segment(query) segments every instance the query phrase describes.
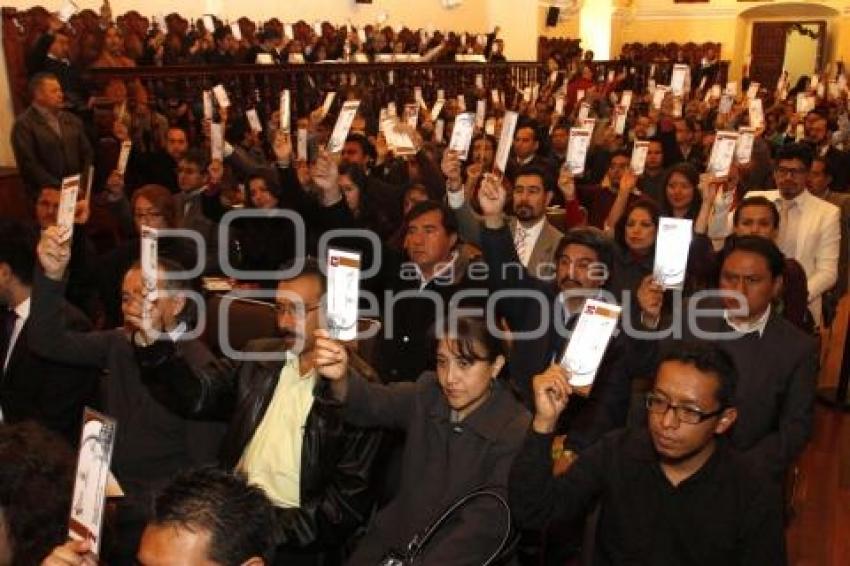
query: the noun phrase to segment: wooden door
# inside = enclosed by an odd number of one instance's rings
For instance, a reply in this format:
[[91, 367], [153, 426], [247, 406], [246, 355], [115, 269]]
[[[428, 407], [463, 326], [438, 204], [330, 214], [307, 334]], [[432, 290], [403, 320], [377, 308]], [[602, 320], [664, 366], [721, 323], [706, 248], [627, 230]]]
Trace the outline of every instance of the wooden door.
[[753, 24], [752, 42], [751, 46], [752, 62], [750, 72], [750, 78], [771, 90], [775, 87], [783, 69], [786, 46], [787, 29], [788, 23], [784, 22], [757, 22]]

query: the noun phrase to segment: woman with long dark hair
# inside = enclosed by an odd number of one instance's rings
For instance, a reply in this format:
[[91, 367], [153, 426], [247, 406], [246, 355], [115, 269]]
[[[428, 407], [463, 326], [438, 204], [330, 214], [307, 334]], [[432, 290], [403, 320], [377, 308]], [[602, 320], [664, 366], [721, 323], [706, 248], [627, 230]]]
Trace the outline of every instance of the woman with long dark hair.
[[[350, 559], [348, 564], [376, 564], [392, 550], [402, 551], [454, 502], [479, 488], [486, 487], [498, 494], [504, 493], [511, 463], [522, 442], [530, 422], [530, 416], [511, 389], [498, 377], [506, 360], [501, 343], [492, 334], [484, 318], [477, 317], [460, 317], [437, 328], [436, 372], [424, 372], [417, 381], [384, 385], [370, 382], [349, 373], [345, 347], [320, 330], [316, 345], [316, 364], [321, 375], [332, 382], [333, 395], [345, 405], [344, 418], [355, 426], [387, 428], [406, 431], [401, 481], [397, 496], [378, 513], [370, 529]], [[492, 497], [471, 500], [451, 521], [442, 526], [423, 550], [418, 564], [485, 564], [500, 546], [509, 528], [505, 512]]]

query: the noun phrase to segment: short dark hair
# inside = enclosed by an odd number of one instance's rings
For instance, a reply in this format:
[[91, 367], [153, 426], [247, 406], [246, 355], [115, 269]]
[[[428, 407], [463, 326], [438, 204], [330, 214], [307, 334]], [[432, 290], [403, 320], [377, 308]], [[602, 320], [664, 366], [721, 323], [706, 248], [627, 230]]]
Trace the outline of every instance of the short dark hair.
[[208, 558], [221, 564], [239, 564], [253, 557], [261, 557], [269, 564], [273, 558], [275, 546], [274, 532], [275, 518], [273, 505], [261, 488], [250, 485], [239, 475], [212, 467], [207, 467], [180, 474], [156, 497], [151, 525], [174, 525], [190, 529], [203, 529], [209, 533]]
[[537, 122], [528, 118], [527, 120], [522, 120], [518, 123], [516, 127], [514, 137], [522, 129], [531, 129], [534, 137], [534, 141], [539, 142], [540, 138], [539, 126]]
[[572, 228], [562, 237], [556, 247], [554, 256], [556, 263], [568, 245], [581, 245], [594, 250], [600, 262], [604, 264], [609, 270], [613, 269], [614, 257], [614, 250], [613, 243], [609, 237], [601, 230], [597, 228], [589, 226]]
[[15, 277], [24, 285], [28, 285], [32, 283], [35, 264], [37, 238], [33, 229], [28, 225], [18, 220], [12, 219], [0, 219], [0, 263], [6, 263]]
[[677, 340], [672, 343], [670, 348], [662, 355], [659, 366], [666, 362], [673, 361], [692, 366], [704, 373], [712, 374], [718, 379], [719, 385], [716, 398], [723, 409], [732, 405], [738, 378], [738, 373], [733, 360], [729, 354], [716, 345], [708, 342], [684, 341]]
[[40, 564], [55, 546], [67, 541], [67, 524], [72, 495], [75, 460], [70, 447], [56, 434], [33, 421], [14, 424], [0, 424], [0, 522], [4, 522], [13, 553], [12, 565]]
[[765, 207], [770, 209], [774, 227], [778, 229], [780, 221], [780, 215], [775, 204], [765, 197], [761, 196], [751, 196], [743, 199], [733, 213], [733, 226], [737, 226], [740, 220], [741, 210], [747, 207]]
[[828, 176], [834, 180], [836, 177], [835, 167], [830, 160], [826, 159], [826, 157], [821, 155], [815, 155], [812, 160], [810, 167], [816, 162], [823, 163], [824, 167], [824, 174]]
[[[325, 293], [327, 289], [327, 278], [318, 261], [314, 256], [308, 256], [303, 259], [303, 265], [299, 273], [291, 277], [282, 279], [282, 281], [292, 281], [304, 277], [313, 277], [318, 280], [322, 289], [322, 293]], [[300, 258], [295, 258], [285, 262], [278, 269], [284, 271], [294, 268], [299, 262]]]
[[209, 157], [207, 153], [197, 148], [191, 148], [181, 157], [180, 161], [186, 161], [199, 167], [200, 173], [205, 174], [207, 173], [207, 168], [209, 165]]
[[758, 236], [733, 236], [727, 239], [727, 244], [722, 253], [720, 265], [722, 266], [731, 254], [737, 251], [752, 253], [763, 257], [767, 263], [772, 276], [775, 279], [783, 275], [785, 271], [785, 257], [779, 248], [772, 240]]
[[781, 161], [786, 160], [800, 160], [807, 169], [810, 169], [813, 158], [813, 151], [807, 144], [801, 143], [791, 143], [779, 147], [776, 152], [775, 161], [777, 164]]
[[377, 154], [376, 149], [365, 135], [358, 133], [351, 133], [346, 138], [345, 143], [354, 143], [358, 144], [365, 155], [373, 159], [377, 159]]
[[554, 191], [554, 181], [549, 173], [540, 166], [531, 163], [529, 164], [522, 165], [514, 175], [514, 181], [520, 177], [525, 176], [536, 176], [540, 178], [542, 182], [544, 190], [548, 192], [550, 191]]
[[458, 224], [455, 216], [451, 210], [442, 202], [431, 200], [426, 200], [415, 204], [404, 218], [404, 228], [403, 233], [406, 233], [407, 228], [412, 221], [427, 213], [438, 210], [441, 214], [441, 223], [447, 234], [451, 235], [458, 233]]
[[[453, 322], [449, 316], [445, 318], [441, 327], [435, 329], [435, 340], [445, 339], [449, 341], [451, 349], [461, 358], [469, 362], [479, 361], [494, 362], [499, 355], [506, 355], [503, 343], [490, 332], [486, 319], [481, 316], [459, 316]], [[480, 346], [477, 350], [475, 346], [477, 342]], [[483, 348], [484, 352], [477, 351]]]
[[630, 160], [631, 156], [630, 152], [625, 149], [617, 149], [611, 153], [608, 159], [607, 166], [609, 168], [614, 158], [619, 157], [624, 157]]
[[368, 179], [367, 175], [362, 166], [356, 164], [343, 162], [338, 167], [338, 175], [347, 175], [360, 190], [362, 192], [366, 190]]
[[53, 80], [59, 82], [58, 77], [54, 73], [48, 72], [39, 72], [31, 77], [28, 83], [28, 90], [31, 99], [34, 96], [36, 91], [40, 88], [42, 84], [48, 80]]

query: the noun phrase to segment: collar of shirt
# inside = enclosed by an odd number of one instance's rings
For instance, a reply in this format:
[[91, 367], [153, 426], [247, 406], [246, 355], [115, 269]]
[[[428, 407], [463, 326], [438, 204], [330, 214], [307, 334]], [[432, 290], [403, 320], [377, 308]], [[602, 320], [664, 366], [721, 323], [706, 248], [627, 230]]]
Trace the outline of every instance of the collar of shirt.
[[518, 158], [517, 161], [519, 165], [526, 165], [532, 162], [536, 154], [532, 153], [531, 155], [524, 159], [522, 159]]
[[299, 357], [294, 353], [288, 350], [285, 354], [285, 361], [280, 374], [281, 378], [285, 376], [288, 372], [283, 371], [286, 367], [290, 367], [295, 370], [289, 374], [291, 381], [301, 383], [309, 379], [311, 386], [311, 391], [315, 386], [316, 380], [319, 375], [315, 367], [306, 373], [302, 374], [300, 367]]
[[518, 229], [522, 228], [526, 235], [526, 243], [531, 250], [533, 248], [542, 232], [544, 225], [546, 221], [546, 217], [544, 216], [531, 226], [527, 227], [523, 226], [518, 219], [516, 228]]
[[[794, 198], [789, 201], [795, 203], [796, 207], [799, 211], [803, 210], [808, 199], [808, 197], [812, 196], [806, 188]], [[786, 202], [786, 198], [785, 200], [778, 191], [776, 191], [777, 195], [775, 200], [776, 204], [781, 206], [783, 202]]]
[[758, 332], [760, 338], [762, 337], [764, 332], [772, 310], [771, 305], [768, 305], [768, 307], [759, 319], [754, 322], [743, 322], [733, 321], [730, 316], [729, 311], [724, 309], [724, 318], [729, 326], [738, 333], [743, 334], [747, 334], [753, 332]]
[[456, 265], [459, 253], [455, 250], [451, 255], [449, 261], [441, 265], [441, 267], [434, 272], [430, 278], [426, 280], [419, 267], [418, 264], [414, 263], [413, 264], [420, 282], [419, 290], [423, 290], [431, 281], [441, 277], [451, 270], [453, 271]]

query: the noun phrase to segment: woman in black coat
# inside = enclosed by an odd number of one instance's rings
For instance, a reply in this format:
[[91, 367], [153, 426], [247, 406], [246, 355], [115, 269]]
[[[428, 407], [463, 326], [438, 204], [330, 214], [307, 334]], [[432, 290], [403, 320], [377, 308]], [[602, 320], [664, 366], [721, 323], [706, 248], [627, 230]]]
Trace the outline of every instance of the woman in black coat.
[[[478, 488], [487, 487], [497, 493], [504, 493], [511, 463], [528, 429], [530, 416], [513, 392], [497, 378], [505, 360], [500, 343], [488, 331], [483, 318], [460, 317], [453, 329], [437, 341], [437, 371], [423, 373], [416, 382], [403, 382], [386, 385], [370, 383], [349, 374], [344, 348], [339, 343], [326, 338], [317, 339], [317, 366], [324, 377], [332, 381], [334, 396], [344, 403], [344, 418], [354, 426], [391, 428], [406, 431], [401, 483], [396, 497], [379, 512], [369, 530], [348, 561], [352, 565], [375, 565], [391, 551], [403, 551], [415, 535], [420, 535], [454, 502]], [[488, 563], [488, 558], [497, 553], [509, 529], [507, 511], [493, 498], [480, 497], [472, 500], [439, 529], [424, 549], [417, 564], [446, 566]]]

